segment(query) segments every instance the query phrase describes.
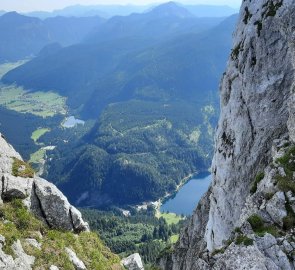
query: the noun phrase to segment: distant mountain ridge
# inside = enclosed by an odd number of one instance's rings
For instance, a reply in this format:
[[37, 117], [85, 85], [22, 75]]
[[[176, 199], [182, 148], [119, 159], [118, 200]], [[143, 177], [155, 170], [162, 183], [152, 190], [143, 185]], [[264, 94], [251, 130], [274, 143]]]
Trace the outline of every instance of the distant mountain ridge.
[[171, 16], [179, 18], [190, 18], [195, 16], [191, 13], [184, 7], [174, 2], [168, 2], [153, 8], [150, 12], [153, 16], [171, 17]]
[[[105, 18], [109, 18], [113, 16], [127, 16], [133, 13], [141, 13], [146, 12], [150, 10], [157, 5], [95, 5], [89, 6], [77, 5], [69, 6], [63, 9], [56, 10], [52, 12], [37, 11], [28, 13], [26, 15], [43, 18], [59, 16], [74, 16], [79, 17], [92, 16], [97, 15]], [[198, 17], [226, 17], [238, 13], [238, 9], [233, 8], [228, 6], [210, 5], [201, 5], [185, 4], [181, 4], [177, 2], [174, 2], [187, 9], [189, 12]]]
[[0, 33], [1, 37], [0, 50], [0, 62], [7, 62], [18, 61], [18, 60], [37, 55], [42, 48], [46, 45], [56, 42], [60, 43], [63, 46], [68, 46], [79, 42], [96, 26], [102, 23], [104, 21], [101, 17], [75, 18], [58, 17], [41, 20], [38, 18], [30, 17], [19, 14], [16, 12], [8, 12], [1, 16], [0, 17]]
[[98, 43], [102, 41], [123, 38], [138, 37], [151, 40], [152, 41], [162, 40], [185, 33], [192, 32], [197, 33], [212, 28], [221, 22], [224, 18], [198, 18], [193, 15], [185, 8], [173, 2], [169, 2], [153, 8], [143, 13], [134, 13], [128, 16], [114, 16], [96, 28], [85, 40], [85, 42], [92, 43]]

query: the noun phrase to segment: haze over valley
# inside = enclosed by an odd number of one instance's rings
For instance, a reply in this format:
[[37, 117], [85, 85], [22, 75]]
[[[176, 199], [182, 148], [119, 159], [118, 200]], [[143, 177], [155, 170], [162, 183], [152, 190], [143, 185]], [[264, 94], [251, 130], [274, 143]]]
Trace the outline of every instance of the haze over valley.
[[[226, 161], [241, 153], [233, 146], [243, 141], [232, 137], [230, 121], [218, 122], [221, 113], [225, 118], [235, 112], [235, 106], [224, 116], [224, 107], [237, 97], [238, 90], [231, 92], [231, 87], [236, 88], [236, 81], [244, 77], [239, 73], [250, 63], [253, 70], [259, 65], [255, 53], [226, 83], [228, 65], [238, 66], [239, 57], [244, 53], [243, 46], [246, 39], [233, 46], [233, 37], [238, 23], [247, 25], [254, 15], [244, 6], [241, 16], [236, 3], [224, 2], [217, 4], [184, 2], [117, 4], [90, 3], [86, 5], [72, 1], [52, 4], [30, 1], [25, 7], [12, 1], [1, 7], [0, 16], [0, 168], [2, 183], [0, 207], [0, 243], [2, 233], [6, 240], [0, 246], [0, 269], [5, 263], [4, 269], [113, 269], [122, 269], [122, 264], [129, 270], [157, 270], [214, 269], [198, 267], [204, 262], [192, 262], [194, 252], [202, 257], [194, 247], [203, 243], [205, 226], [211, 226], [216, 232], [215, 223], [206, 223], [209, 216], [209, 201], [216, 214], [215, 204], [224, 203], [223, 196], [210, 197], [212, 189], [217, 195], [228, 187], [216, 188], [216, 180], [225, 168], [232, 170]], [[250, 142], [259, 133], [251, 116], [253, 107], [244, 105], [252, 99], [241, 93], [240, 114], [237, 113], [242, 134], [247, 125], [238, 117], [246, 111], [252, 127]], [[255, 178], [244, 190], [236, 189], [243, 193], [248, 188], [260, 190], [259, 183], [265, 176], [254, 167]], [[267, 18], [281, 7], [275, 0], [273, 5], [263, 7]], [[250, 243], [244, 232], [237, 231], [232, 242]], [[209, 231], [214, 251], [218, 249], [219, 234]], [[264, 24], [258, 19], [253, 24], [257, 35], [263, 34]], [[288, 221], [282, 221], [283, 231], [292, 221], [292, 212], [287, 212]], [[212, 259], [209, 254], [205, 265], [218, 263], [218, 259]], [[195, 241], [194, 229], [203, 238]], [[17, 260], [20, 253], [25, 259], [23, 265]], [[223, 165], [211, 167], [213, 156], [215, 162]], [[291, 168], [286, 168], [286, 178], [290, 175]], [[229, 235], [220, 229], [224, 238]], [[232, 189], [228, 197], [236, 195]], [[229, 95], [223, 93], [227, 86]]]

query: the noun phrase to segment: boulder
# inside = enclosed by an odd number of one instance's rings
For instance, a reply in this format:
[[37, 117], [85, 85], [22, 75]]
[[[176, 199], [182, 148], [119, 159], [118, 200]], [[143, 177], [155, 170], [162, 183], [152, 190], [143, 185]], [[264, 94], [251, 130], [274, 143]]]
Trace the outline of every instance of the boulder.
[[137, 253], [135, 253], [126, 258], [121, 261], [121, 264], [129, 270], [144, 270], [143, 264], [140, 255]]
[[3, 174], [2, 177], [2, 192], [1, 196], [4, 201], [9, 201], [13, 199], [24, 199], [30, 195], [31, 193], [33, 183], [33, 179], [31, 178], [24, 178], [16, 177], [10, 174]]
[[285, 206], [286, 201], [285, 196], [283, 192], [278, 192], [273, 195], [273, 197], [267, 202], [266, 206], [266, 210], [272, 219], [275, 223], [281, 225], [279, 226], [283, 226], [283, 218], [287, 216], [287, 212]]
[[33, 197], [34, 195], [39, 203], [38, 207], [41, 209], [31, 209], [36, 211], [41, 210], [43, 217], [51, 228], [61, 229], [79, 232], [84, 231], [90, 231], [87, 223], [83, 221], [81, 213], [77, 209], [70, 205], [67, 199], [63, 194], [54, 184], [50, 183], [44, 179], [40, 178], [36, 178], [34, 181], [34, 194], [32, 193]]
[[69, 248], [65, 248], [66, 252], [68, 255], [70, 260], [73, 264], [76, 270], [85, 270], [86, 268], [85, 264], [79, 259], [74, 251]]

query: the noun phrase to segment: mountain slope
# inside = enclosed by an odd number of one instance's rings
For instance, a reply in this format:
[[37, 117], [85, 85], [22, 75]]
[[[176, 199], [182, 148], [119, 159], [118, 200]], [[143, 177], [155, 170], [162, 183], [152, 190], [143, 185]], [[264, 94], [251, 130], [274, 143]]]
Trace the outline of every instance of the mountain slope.
[[[72, 141], [70, 146], [60, 140], [48, 163], [48, 179], [58, 179], [57, 185], [62, 189], [72, 202], [81, 205], [123, 204], [138, 203], [148, 200], [156, 200], [169, 192], [173, 192], [182, 179], [195, 172], [207, 170], [212, 152], [214, 127], [218, 113], [218, 97], [216, 93], [219, 78], [224, 70], [226, 59], [230, 51], [231, 33], [237, 18], [232, 16], [215, 28], [199, 34], [192, 33], [184, 34], [156, 45], [140, 49], [135, 46], [142, 46], [141, 40], [131, 43], [127, 38], [124, 43], [120, 40], [96, 44], [83, 44], [63, 49], [49, 55], [41, 55], [35, 59], [5, 75], [3, 80], [7, 83], [16, 81], [31, 89], [55, 90], [68, 97], [68, 104], [86, 119], [93, 118], [98, 119], [97, 123], [82, 140]], [[51, 141], [50, 134], [47, 134], [41, 139]], [[54, 134], [62, 134], [57, 129]]]
[[243, 2], [238, 26], [235, 35], [234, 46], [227, 69], [221, 84], [221, 113], [216, 138], [215, 152], [212, 166], [213, 184], [196, 209], [189, 225], [184, 231], [175, 247], [166, 253], [160, 262], [161, 269], [295, 269], [295, 241], [294, 237], [295, 221], [295, 206], [294, 149], [295, 145], [294, 128], [294, 60], [294, 47], [291, 42], [295, 23], [294, 18], [295, 6], [293, 1], [278, 1], [254, 2], [249, 0]]
[[[235, 23], [235, 17], [232, 17], [217, 27], [202, 34], [187, 34], [158, 45], [151, 46], [151, 40], [139, 37], [125, 38], [103, 42], [99, 44], [81, 44], [60, 50], [53, 54], [38, 57], [22, 66], [11, 71], [4, 76], [2, 80], [6, 83], [16, 83], [28, 89], [43, 90], [50, 90], [54, 89], [63, 96], [67, 96], [70, 107], [74, 109], [80, 107], [82, 103], [87, 103], [82, 110], [84, 117], [96, 117], [104, 106], [112, 102], [122, 101], [141, 96], [141, 100], [149, 97], [144, 97], [145, 93], [136, 93], [140, 89], [154, 89], [155, 99], [162, 99], [159, 95], [170, 98], [189, 97], [201, 91], [213, 91], [217, 86], [217, 79], [223, 69], [226, 57], [229, 51], [232, 30]], [[191, 57], [195, 57], [195, 61], [191, 62]]]
[[[71, 147], [60, 144], [52, 154], [58, 158], [47, 163], [49, 171], [48, 178], [60, 180], [56, 183], [67, 195], [71, 201], [77, 205], [84, 206], [94, 205], [101, 206], [116, 204], [134, 204], [149, 200], [156, 200], [161, 197], [167, 192], [173, 192], [182, 179], [192, 173], [199, 171], [206, 171], [209, 165], [208, 160], [212, 146], [212, 127], [216, 118], [216, 113], [212, 106], [197, 106], [183, 102], [145, 102], [136, 100], [109, 105], [103, 112], [94, 128], [81, 140]], [[188, 115], [199, 115], [199, 117], [188, 117]]]
[[2, 38], [2, 41], [0, 45], [0, 62], [10, 62], [15, 61], [36, 55], [37, 55], [44, 46], [52, 43], [57, 42], [64, 46], [70, 45], [80, 41], [96, 26], [102, 23], [102, 19], [98, 17], [80, 18], [64, 18], [60, 17], [52, 18], [43, 21], [37, 18], [30, 17], [21, 15], [15, 12], [10, 12], [0, 16], [0, 34]]

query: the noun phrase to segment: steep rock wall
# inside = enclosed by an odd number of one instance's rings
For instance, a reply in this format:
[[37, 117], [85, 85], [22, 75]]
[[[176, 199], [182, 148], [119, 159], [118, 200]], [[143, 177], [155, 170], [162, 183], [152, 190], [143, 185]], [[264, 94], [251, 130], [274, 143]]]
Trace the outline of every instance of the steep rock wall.
[[[294, 269], [295, 232], [293, 228], [286, 229], [283, 224], [286, 217], [295, 214], [284, 204], [288, 203], [294, 208], [294, 193], [282, 189], [278, 183], [278, 175], [283, 177], [287, 174], [283, 165], [276, 162], [277, 158], [286, 155], [295, 141], [294, 53], [295, 31], [295, 2], [290, 0], [257, 1], [243, 0], [239, 20], [235, 34], [233, 48], [226, 71], [221, 82], [221, 114], [216, 135], [215, 152], [212, 167], [213, 181], [210, 189], [204, 196], [194, 213], [189, 226], [182, 232], [179, 242], [158, 262], [162, 269], [281, 269]], [[254, 214], [258, 214], [264, 227], [274, 226], [278, 233], [273, 235], [266, 233], [258, 235], [247, 220]], [[250, 192], [257, 175], [264, 171], [265, 176], [254, 192]], [[293, 173], [288, 180], [292, 182], [291, 186], [295, 180]], [[293, 164], [294, 160], [290, 159], [288, 163]], [[234, 231], [238, 227], [238, 232]]]
[[294, 1], [243, 1], [239, 22], [235, 35], [232, 54], [221, 87], [221, 114], [216, 137], [215, 152], [212, 168], [213, 174], [213, 187], [210, 199], [210, 208], [209, 219], [205, 236], [209, 250], [220, 247], [223, 240], [227, 239], [238, 220], [246, 199], [249, 194], [250, 186], [258, 171], [263, 170], [270, 160], [271, 144], [274, 139], [278, 139], [288, 131], [287, 124], [289, 113], [288, 107], [295, 104], [290, 101], [294, 78], [292, 32], [295, 25], [295, 9]]

